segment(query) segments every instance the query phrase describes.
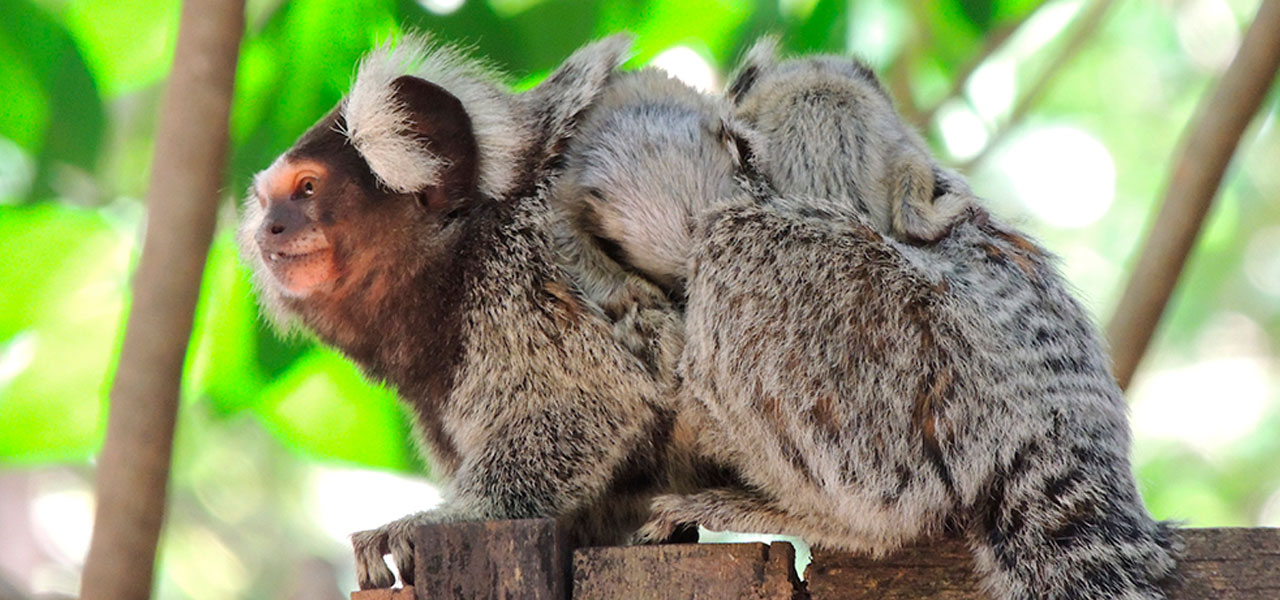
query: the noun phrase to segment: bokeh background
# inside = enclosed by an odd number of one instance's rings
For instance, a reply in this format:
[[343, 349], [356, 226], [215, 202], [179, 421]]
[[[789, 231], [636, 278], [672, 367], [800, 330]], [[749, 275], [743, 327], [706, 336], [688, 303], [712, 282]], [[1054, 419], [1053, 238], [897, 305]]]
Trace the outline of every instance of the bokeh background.
[[[187, 361], [167, 526], [159, 560], [158, 595], [167, 598], [321, 597], [354, 587], [345, 536], [439, 501], [392, 392], [367, 381], [342, 357], [305, 339], [283, 339], [262, 322], [231, 240], [237, 203], [250, 178], [337, 101], [351, 80], [354, 62], [373, 45], [411, 27], [472, 48], [504, 68], [515, 86], [529, 86], [587, 39], [624, 29], [638, 36], [633, 66], [655, 64], [713, 93], [744, 48], [761, 33], [776, 33], [790, 51], [858, 54], [874, 65], [940, 157], [964, 172], [997, 213], [1033, 233], [1062, 257], [1062, 269], [1101, 324], [1108, 319], [1169, 173], [1169, 161], [1198, 101], [1230, 61], [1258, 0], [1055, 0], [893, 2], [886, 0], [661, 1], [495, 0], [250, 0], [232, 113], [232, 153], [220, 226], [210, 255]], [[28, 592], [74, 594], [91, 527], [93, 461], [104, 431], [109, 384], [122, 336], [130, 269], [138, 254], [156, 112], [171, 61], [180, 7], [176, 0], [3, 0], [0, 4], [0, 582]], [[1146, 362], [1130, 391], [1139, 480], [1152, 512], [1197, 526], [1280, 525], [1280, 137], [1275, 130], [1280, 97], [1274, 88], [1245, 137]]]

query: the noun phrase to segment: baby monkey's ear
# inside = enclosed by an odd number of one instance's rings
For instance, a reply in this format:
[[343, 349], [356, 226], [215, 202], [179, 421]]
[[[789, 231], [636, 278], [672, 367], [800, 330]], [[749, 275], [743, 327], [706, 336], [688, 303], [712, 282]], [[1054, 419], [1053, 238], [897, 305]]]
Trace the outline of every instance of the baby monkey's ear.
[[891, 163], [888, 183], [894, 234], [907, 241], [919, 243], [931, 243], [943, 238], [973, 204], [971, 192], [962, 179], [936, 166], [930, 156], [923, 152], [910, 149], [895, 157]]
[[546, 160], [559, 155], [566, 140], [572, 136], [581, 116], [600, 95], [617, 68], [624, 62], [631, 46], [630, 34], [615, 34], [586, 45], [576, 51], [569, 57], [539, 85], [521, 96], [529, 107], [538, 126], [539, 160]]
[[740, 65], [730, 79], [730, 84], [726, 87], [725, 96], [729, 102], [736, 104], [752, 89], [762, 74], [775, 67], [778, 62], [778, 54], [779, 40], [773, 36], [764, 36], [755, 42], [747, 52]]
[[412, 76], [401, 76], [392, 82], [394, 96], [408, 116], [405, 132], [419, 148], [436, 158], [438, 169], [433, 183], [413, 189], [400, 191], [414, 193], [430, 208], [443, 209], [462, 199], [474, 197], [478, 184], [478, 155], [477, 142], [470, 119], [459, 99], [434, 83]]
[[772, 189], [772, 184], [763, 170], [767, 146], [763, 137], [744, 123], [732, 117], [722, 117], [719, 124], [719, 138], [723, 146], [732, 158], [740, 176], [753, 188]]

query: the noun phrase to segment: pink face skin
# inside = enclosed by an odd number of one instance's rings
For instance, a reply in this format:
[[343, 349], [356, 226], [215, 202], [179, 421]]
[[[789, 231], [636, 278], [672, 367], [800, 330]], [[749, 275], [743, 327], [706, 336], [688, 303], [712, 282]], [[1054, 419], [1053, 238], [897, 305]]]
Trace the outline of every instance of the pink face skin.
[[328, 170], [323, 165], [309, 161], [291, 161], [283, 156], [254, 179], [253, 191], [262, 214], [255, 238], [263, 260], [285, 295], [302, 299], [317, 291], [330, 288], [338, 276], [332, 245], [316, 218], [317, 208], [315, 201], [323, 190]]

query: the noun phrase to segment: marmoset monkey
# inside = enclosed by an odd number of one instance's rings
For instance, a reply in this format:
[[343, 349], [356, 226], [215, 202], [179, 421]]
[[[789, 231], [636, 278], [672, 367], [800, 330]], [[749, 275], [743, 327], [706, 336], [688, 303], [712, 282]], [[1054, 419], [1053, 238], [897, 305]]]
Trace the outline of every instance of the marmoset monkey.
[[[559, 188], [582, 192], [556, 202], [627, 270], [682, 295], [686, 304], [680, 409], [702, 424], [697, 447], [745, 483], [659, 498], [640, 538], [661, 539], [678, 524], [695, 523], [714, 529], [797, 534], [818, 545], [881, 555], [952, 524], [966, 534], [984, 587], [995, 598], [1164, 598], [1161, 586], [1174, 575], [1178, 537], [1168, 524], [1152, 521], [1138, 494], [1129, 461], [1130, 436], [1124, 405], [1096, 331], [1059, 276], [1049, 255], [1019, 233], [990, 219], [960, 182], [895, 175], [895, 157], [914, 156], [906, 172], [932, 175], [933, 163], [892, 113], [868, 69], [849, 67], [854, 97], [841, 97], [841, 86], [821, 87], [821, 105], [764, 104], [769, 92], [738, 81], [731, 89], [745, 107], [757, 93], [758, 114], [789, 125], [756, 133], [707, 103], [672, 100], [671, 82], [620, 76], [588, 114], [566, 153], [567, 170]], [[823, 58], [778, 66], [780, 73], [826, 72], [832, 58]], [[755, 86], [778, 80], [781, 75], [756, 69]]]
[[961, 188], [964, 181], [940, 168], [917, 133], [900, 119], [889, 96], [871, 69], [852, 57], [818, 56], [781, 61], [776, 56], [777, 41], [766, 37], [751, 47], [725, 95], [736, 106], [735, 115], [761, 134], [763, 141], [761, 166], [777, 190], [789, 195], [800, 195], [851, 204], [877, 230], [907, 241], [926, 242], [939, 238], [971, 205], [967, 189], [947, 190], [944, 179]]
[[645, 364], [614, 338], [614, 324], [595, 306], [584, 301], [555, 259], [546, 191], [559, 173], [558, 156], [579, 114], [596, 98], [629, 47], [626, 38], [614, 36], [581, 49], [537, 88], [518, 95], [510, 93], [487, 67], [451, 48], [408, 35], [394, 47], [375, 52], [361, 63], [351, 93], [253, 182], [238, 235], [243, 257], [253, 270], [263, 308], [284, 328], [304, 328], [345, 353], [373, 378], [390, 382], [413, 412], [436, 473], [449, 479], [444, 505], [353, 536], [360, 587], [388, 587], [395, 579], [382, 560], [390, 552], [404, 581], [413, 580], [412, 528], [421, 523], [549, 516], [565, 520], [579, 545], [623, 542], [644, 520], [673, 418], [667, 391]]

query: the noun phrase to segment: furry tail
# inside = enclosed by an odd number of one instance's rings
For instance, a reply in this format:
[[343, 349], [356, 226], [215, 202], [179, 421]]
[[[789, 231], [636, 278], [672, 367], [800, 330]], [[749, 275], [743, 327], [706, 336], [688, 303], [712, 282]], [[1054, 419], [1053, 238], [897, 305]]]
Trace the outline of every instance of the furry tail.
[[966, 533], [988, 595], [999, 600], [1030, 599], [1079, 600], [1090, 599], [1153, 600], [1166, 598], [1165, 588], [1176, 580], [1176, 562], [1184, 547], [1173, 523], [1154, 521], [1143, 507], [1124, 454], [1106, 453], [1083, 445], [1041, 453], [1034, 443], [1019, 452], [978, 504]]

